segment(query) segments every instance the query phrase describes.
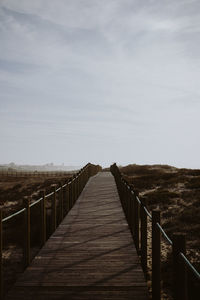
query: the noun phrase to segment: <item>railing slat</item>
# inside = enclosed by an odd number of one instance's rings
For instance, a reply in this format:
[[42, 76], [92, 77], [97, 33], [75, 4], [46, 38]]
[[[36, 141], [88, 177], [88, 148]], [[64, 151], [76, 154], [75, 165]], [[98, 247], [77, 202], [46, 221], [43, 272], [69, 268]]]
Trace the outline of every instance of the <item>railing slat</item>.
[[[137, 231], [140, 230], [141, 254], [141, 259], [144, 271], [147, 270], [147, 225], [147, 216], [152, 223], [152, 285], [153, 299], [160, 299], [160, 285], [161, 277], [160, 273], [161, 237], [161, 233], [168, 245], [173, 246], [174, 273], [180, 273], [181, 275], [176, 275], [175, 277], [182, 281], [182, 284], [175, 284], [176, 288], [180, 287], [179, 295], [175, 297], [177, 300], [181, 299], [185, 300], [187, 295], [186, 286], [187, 286], [185, 276], [186, 278], [186, 266], [189, 271], [193, 273], [196, 279], [200, 281], [200, 274], [189, 261], [185, 255], [185, 247], [183, 242], [178, 247], [178, 241], [174, 246], [174, 241], [171, 240], [164, 230], [160, 224], [160, 213], [155, 211], [154, 210], [152, 216], [146, 207], [146, 203], [143, 203], [135, 193], [133, 190], [131, 193], [134, 197], [134, 200], [130, 206], [131, 213], [129, 218], [130, 226], [132, 232], [137, 250], [139, 249], [139, 239]], [[129, 200], [126, 196], [130, 186], [126, 181], [123, 176], [120, 172], [115, 162], [110, 168], [110, 170], [113, 175], [115, 179], [122, 206], [127, 216], [127, 205], [129, 205]], [[137, 204], [140, 208], [140, 222], [141, 226], [138, 226], [139, 222], [139, 217]]]
[[134, 193], [134, 237], [135, 245], [138, 252], [139, 250], [139, 207], [138, 202], [136, 198], [136, 193]]
[[56, 188], [54, 185], [54, 191], [52, 203], [52, 232], [54, 232], [57, 226], [57, 214], [56, 199]]
[[41, 216], [41, 246], [43, 246], [45, 244], [46, 240], [46, 204], [45, 191], [43, 191], [43, 196], [41, 202], [40, 210]]
[[160, 231], [157, 225], [159, 222], [160, 224], [160, 210], [153, 210], [152, 213], [152, 298], [155, 300], [160, 300], [161, 296], [161, 283], [160, 285], [161, 278], [161, 274], [160, 255], [160, 251], [161, 247], [160, 240]]
[[145, 211], [144, 208], [146, 205], [146, 199], [143, 199], [142, 202], [143, 205], [142, 205], [140, 213], [141, 213], [141, 259], [143, 270], [146, 277], [147, 274], [147, 216]]
[[62, 221], [64, 216], [63, 205], [63, 188], [61, 184], [60, 197], [61, 197], [60, 202], [60, 207], [61, 221]]
[[25, 209], [24, 214], [24, 228], [25, 232], [24, 237], [24, 268], [28, 267], [28, 266], [30, 263], [30, 258], [31, 260], [30, 253], [30, 198], [26, 198], [28, 199], [24, 199], [24, 205]]
[[185, 254], [186, 253], [186, 249], [185, 234], [178, 233], [174, 233], [173, 236], [173, 270], [174, 274], [173, 278], [174, 288], [174, 300], [179, 300], [179, 299], [183, 300], [187, 300], [187, 281], [186, 266], [181, 261], [181, 257], [178, 255], [181, 253]]

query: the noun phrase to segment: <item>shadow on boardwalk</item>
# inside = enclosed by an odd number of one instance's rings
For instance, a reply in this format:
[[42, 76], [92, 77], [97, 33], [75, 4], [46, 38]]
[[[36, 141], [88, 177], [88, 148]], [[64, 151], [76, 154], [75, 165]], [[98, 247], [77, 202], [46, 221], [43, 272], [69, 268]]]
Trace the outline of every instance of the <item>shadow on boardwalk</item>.
[[122, 210], [114, 180], [112, 176], [109, 172], [102, 172], [90, 179], [81, 195], [75, 205], [26, 270], [20, 277], [15, 286], [10, 292], [6, 299], [84, 299], [148, 299], [146, 283], [127, 223]]

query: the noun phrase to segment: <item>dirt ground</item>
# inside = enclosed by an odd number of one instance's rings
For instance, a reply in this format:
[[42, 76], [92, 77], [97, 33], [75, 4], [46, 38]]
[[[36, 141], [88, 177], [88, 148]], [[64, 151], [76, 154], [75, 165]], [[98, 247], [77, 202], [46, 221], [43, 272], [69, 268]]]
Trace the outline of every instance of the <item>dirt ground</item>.
[[[43, 195], [43, 191], [45, 190], [47, 194], [53, 191], [55, 186], [57, 187], [66, 182], [73, 175], [57, 176], [50, 177], [40, 176], [33, 176], [29, 175], [23, 176], [10, 176], [0, 175], [0, 204], [2, 208], [3, 218], [10, 215], [23, 207], [23, 202], [26, 197], [30, 197], [32, 203]], [[14, 283], [19, 275], [23, 270], [23, 251], [24, 229], [24, 216], [23, 213], [3, 224], [3, 262], [4, 296]], [[37, 205], [31, 208], [31, 256], [34, 257], [40, 247], [40, 232], [38, 224], [39, 224], [39, 206]], [[49, 198], [47, 205], [47, 236], [51, 235], [51, 199]], [[58, 220], [59, 218], [59, 210], [58, 212]]]
[[[187, 256], [199, 272], [200, 270], [200, 170], [184, 169], [180, 169], [165, 165], [146, 165], [142, 166], [136, 165], [127, 165], [129, 166], [119, 168], [124, 175], [126, 179], [139, 193], [139, 197], [143, 197], [146, 198], [148, 210], [152, 211], [152, 209], [159, 208], [161, 211], [161, 222], [162, 226], [171, 239], [172, 238], [172, 234], [177, 232], [186, 233], [186, 240]], [[171, 262], [172, 258], [171, 253], [171, 247], [167, 245], [163, 239], [162, 242], [162, 266], [161, 270], [162, 274], [162, 299], [172, 299], [172, 283]], [[190, 299], [195, 300], [200, 298], [200, 289], [197, 285], [193, 277], [189, 275], [189, 284], [195, 284], [196, 289], [189, 287], [190, 293]], [[151, 232], [151, 225], [149, 221], [148, 244], [150, 250]], [[151, 257], [149, 252], [148, 261], [149, 271], [151, 268]], [[149, 282], [151, 280], [149, 272]]]
[[10, 176], [0, 175], [0, 203], [3, 207], [3, 218], [22, 208], [23, 204], [24, 197], [31, 197], [33, 202], [39, 198], [40, 198], [43, 193], [43, 190], [45, 190], [46, 194], [52, 191], [55, 184], [59, 187], [59, 184], [63, 183], [72, 176], [71, 175], [62, 177], [63, 176], [54, 176], [50, 177], [40, 176], [33, 176], [29, 175], [23, 176]]

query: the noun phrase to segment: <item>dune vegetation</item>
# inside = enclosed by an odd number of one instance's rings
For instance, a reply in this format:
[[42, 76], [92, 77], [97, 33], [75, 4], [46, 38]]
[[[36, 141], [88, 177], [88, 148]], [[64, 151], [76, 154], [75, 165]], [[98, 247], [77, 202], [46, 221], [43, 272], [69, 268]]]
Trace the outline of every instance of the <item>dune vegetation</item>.
[[[181, 169], [165, 165], [134, 165], [134, 164], [119, 168], [126, 178], [126, 179], [139, 193], [139, 198], [146, 198], [147, 206], [150, 211], [155, 208], [159, 208], [161, 212], [161, 222], [162, 226], [171, 239], [172, 238], [172, 234], [177, 232], [186, 233], [186, 246], [187, 256], [199, 272], [200, 270], [200, 187], [200, 170], [194, 169]], [[172, 282], [171, 263], [171, 248], [163, 241], [161, 246], [162, 252], [162, 271], [163, 299], [170, 299]], [[149, 226], [149, 244], [150, 246], [151, 231]], [[151, 268], [151, 258], [149, 254], [149, 268]], [[190, 298], [195, 300], [195, 294], [191, 294]], [[189, 285], [193, 278], [189, 276]]]

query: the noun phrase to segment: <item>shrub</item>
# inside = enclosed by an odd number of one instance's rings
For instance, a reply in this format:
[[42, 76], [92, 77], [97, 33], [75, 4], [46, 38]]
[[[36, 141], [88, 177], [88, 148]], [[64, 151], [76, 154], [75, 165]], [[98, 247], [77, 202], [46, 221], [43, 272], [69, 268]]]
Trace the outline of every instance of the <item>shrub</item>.
[[170, 192], [167, 190], [162, 189], [158, 189], [158, 190], [145, 194], [145, 195], [147, 198], [148, 204], [151, 205], [158, 204], [156, 205], [163, 204], [169, 204], [173, 202], [172, 199], [175, 198], [179, 197], [179, 195], [178, 194], [174, 192]]
[[185, 188], [192, 189], [200, 189], [200, 176], [199, 176], [189, 179], [185, 186], [187, 187]]

